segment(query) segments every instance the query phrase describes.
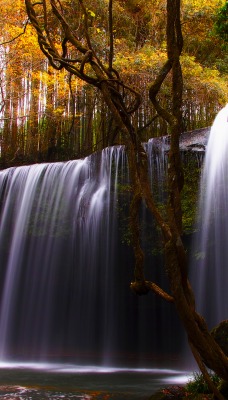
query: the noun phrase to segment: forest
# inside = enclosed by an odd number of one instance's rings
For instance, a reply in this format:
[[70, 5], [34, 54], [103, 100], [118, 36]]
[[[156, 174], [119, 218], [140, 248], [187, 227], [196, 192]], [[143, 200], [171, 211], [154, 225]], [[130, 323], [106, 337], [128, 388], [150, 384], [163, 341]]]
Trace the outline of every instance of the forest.
[[[1, 26], [0, 109], [0, 168], [12, 165], [48, 161], [68, 160], [83, 157], [107, 146], [122, 143], [121, 132], [116, 126], [99, 90], [65, 69], [54, 70], [49, 61], [40, 50], [36, 33], [27, 16], [24, 2], [19, 0], [15, 2], [0, 0], [1, 8], [0, 22]], [[223, 33], [220, 10], [225, 6], [226, 0], [183, 0], [181, 14], [184, 46], [181, 58], [183, 77], [183, 132], [190, 131], [211, 125], [217, 111], [226, 103], [228, 98], [227, 59], [227, 32]], [[131, 1], [113, 1], [113, 46], [115, 50], [113, 65], [124, 81], [140, 93], [142, 101], [134, 116], [134, 122], [142, 143], [150, 138], [169, 134], [169, 128], [166, 122], [158, 116], [148, 97], [149, 84], [153, 81], [166, 58], [166, 0]], [[108, 0], [87, 1], [89, 32], [97, 53], [104, 63], [108, 64], [110, 44], [107, 10]], [[75, 15], [67, 15], [68, 20], [72, 23], [79, 37], [83, 35], [83, 14], [79, 7], [75, 5]], [[171, 95], [171, 80], [167, 78], [159, 94], [160, 102], [169, 106]], [[56, 32], [56, 47], [62, 47], [57, 37], [57, 26], [52, 26], [54, 36]], [[72, 7], [71, 1], [64, 0], [64, 7]], [[69, 48], [69, 57], [74, 58], [74, 50]], [[125, 93], [131, 103], [132, 99], [129, 93]]]

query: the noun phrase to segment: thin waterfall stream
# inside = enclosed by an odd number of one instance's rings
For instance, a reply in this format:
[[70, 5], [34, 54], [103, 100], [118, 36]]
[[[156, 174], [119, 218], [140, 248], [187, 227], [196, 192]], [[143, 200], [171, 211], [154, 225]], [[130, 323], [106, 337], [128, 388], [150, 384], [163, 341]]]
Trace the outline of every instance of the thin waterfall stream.
[[228, 248], [227, 244], [228, 236], [228, 103], [217, 115], [211, 128], [201, 180], [198, 213], [198, 218], [194, 243], [193, 245], [191, 267], [191, 277], [196, 297], [196, 302], [199, 311], [205, 317], [210, 329], [223, 320], [228, 319], [228, 293], [227, 289], [228, 275]]

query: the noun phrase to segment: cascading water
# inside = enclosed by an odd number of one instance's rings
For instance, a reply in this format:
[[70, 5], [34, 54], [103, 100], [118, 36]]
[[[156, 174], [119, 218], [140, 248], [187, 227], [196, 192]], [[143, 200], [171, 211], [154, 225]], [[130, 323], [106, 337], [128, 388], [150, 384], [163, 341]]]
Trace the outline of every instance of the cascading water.
[[199, 312], [204, 315], [210, 328], [222, 320], [228, 318], [228, 293], [227, 289], [228, 275], [228, 248], [227, 244], [228, 238], [228, 105], [226, 105], [218, 114], [211, 129], [207, 148], [205, 162], [201, 182], [201, 189], [198, 214], [199, 214], [198, 221], [197, 232], [195, 236], [193, 255], [191, 263], [191, 275]]
[[[69, 361], [84, 364], [108, 365], [112, 364], [157, 365], [163, 360], [166, 366], [175, 363], [180, 347], [181, 334], [175, 312], [170, 305], [162, 302], [152, 294], [138, 298], [130, 291], [129, 286], [133, 276], [133, 259], [131, 249], [121, 244], [124, 236], [119, 234], [125, 229], [125, 235], [128, 230], [120, 216], [124, 203], [129, 203], [129, 190], [122, 190], [127, 181], [127, 162], [123, 147], [113, 147], [84, 159], [64, 163], [44, 164], [12, 168], [0, 172], [0, 215], [1, 219], [0, 232], [1, 285], [0, 330], [0, 360], [47, 361]], [[160, 255], [154, 255], [152, 251], [147, 260], [148, 277], [159, 283], [167, 278], [160, 273]], [[161, 165], [158, 160], [151, 164], [157, 164], [156, 168], [161, 174]]]
[[[93, 157], [64, 164], [60, 163], [17, 168], [1, 173], [1, 187], [3, 191], [3, 206], [1, 218], [1, 253], [5, 259], [4, 284], [1, 306], [0, 331], [0, 346], [1, 358], [12, 356], [44, 359], [51, 354], [57, 354], [57, 349], [68, 353], [73, 345], [72, 341], [76, 342], [79, 349], [85, 348], [89, 352], [99, 347], [101, 341], [106, 341], [106, 349], [114, 328], [111, 318], [107, 324], [108, 313], [113, 313], [113, 304], [107, 282], [107, 278], [113, 282], [113, 268], [108, 272], [109, 265], [116, 262], [114, 251], [115, 239], [112, 235], [115, 230], [114, 210], [110, 202], [111, 186], [111, 165], [112, 155], [104, 151], [102, 155], [101, 168]], [[117, 166], [121, 156], [121, 149], [111, 149], [116, 152]], [[101, 291], [103, 295], [104, 301], [101, 301]], [[103, 282], [96, 286], [98, 281]]]

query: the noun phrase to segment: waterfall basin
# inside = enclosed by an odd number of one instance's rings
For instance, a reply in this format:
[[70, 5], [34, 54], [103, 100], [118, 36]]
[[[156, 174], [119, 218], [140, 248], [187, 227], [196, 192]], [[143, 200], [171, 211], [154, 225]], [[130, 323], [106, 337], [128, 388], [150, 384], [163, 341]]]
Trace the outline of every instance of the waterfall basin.
[[18, 363], [0, 363], [0, 398], [5, 399], [68, 399], [91, 400], [120, 400], [129, 399], [145, 400], [161, 388], [173, 385], [182, 385], [187, 382], [190, 376], [189, 372], [167, 369], [146, 369], [142, 368], [136, 369], [88, 366], [80, 366], [68, 364]]

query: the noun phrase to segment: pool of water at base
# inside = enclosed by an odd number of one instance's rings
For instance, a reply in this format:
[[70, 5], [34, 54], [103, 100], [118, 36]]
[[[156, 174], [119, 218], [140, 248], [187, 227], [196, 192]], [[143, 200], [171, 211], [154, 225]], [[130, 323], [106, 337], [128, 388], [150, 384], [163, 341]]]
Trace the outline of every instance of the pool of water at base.
[[0, 400], [6, 399], [9, 400], [51, 399], [60, 400], [64, 399], [87, 400], [148, 400], [151, 395], [161, 388], [173, 385], [182, 385], [189, 380], [190, 374], [184, 371], [160, 369], [136, 369], [84, 366], [51, 364], [13, 363], [0, 363]]

